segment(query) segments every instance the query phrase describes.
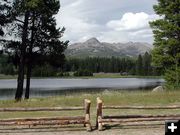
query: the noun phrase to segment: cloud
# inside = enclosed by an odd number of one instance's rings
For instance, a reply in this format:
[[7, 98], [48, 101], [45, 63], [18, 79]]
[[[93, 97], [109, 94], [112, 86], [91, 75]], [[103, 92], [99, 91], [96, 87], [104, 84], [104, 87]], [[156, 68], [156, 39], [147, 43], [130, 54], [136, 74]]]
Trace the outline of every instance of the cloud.
[[100, 41], [115, 42], [141, 41], [146, 41], [152, 43], [153, 39], [152, 36], [152, 32], [149, 27], [148, 22], [157, 18], [153, 11], [152, 6], [157, 0], [146, 1], [148, 0], [136, 0], [140, 2], [132, 2], [132, 0], [121, 1], [117, 0], [110, 0], [112, 1], [106, 0], [91, 0], [92, 1], [86, 0], [61, 0], [61, 8], [59, 12], [56, 16], [58, 27], [65, 26], [66, 30], [63, 37], [63, 40], [70, 40], [71, 43], [76, 42], [82, 42], [92, 37], [97, 37]]
[[125, 30], [130, 31], [141, 29], [148, 28], [149, 26], [149, 21], [150, 21], [154, 20], [158, 18], [158, 16], [154, 15], [149, 15], [143, 12], [138, 13], [134, 13], [128, 12], [130, 13], [125, 13], [120, 20], [112, 20], [107, 23], [107, 25], [108, 27], [113, 29], [119, 31]]
[[83, 0], [79, 0], [74, 2], [73, 2], [69, 4], [66, 3], [66, 6], [62, 7], [61, 12], [58, 14], [56, 16], [58, 26], [60, 27], [64, 26], [66, 29], [65, 33], [62, 39], [69, 40], [72, 42], [81, 42], [86, 40], [89, 38], [94, 37], [92, 36], [97, 36], [102, 26], [92, 21], [90, 21], [89, 22], [88, 17], [85, 17], [84, 12], [81, 11], [81, 8], [77, 8], [82, 4]]
[[109, 20], [111, 21], [107, 22], [106, 27], [110, 29], [102, 34], [99, 38], [104, 41], [109, 42], [125, 42], [132, 41], [139, 42], [139, 41], [143, 42], [147, 42], [152, 43], [153, 39], [153, 34], [151, 29], [149, 25], [149, 21], [151, 21], [155, 20], [159, 18], [160, 17], [154, 14], [150, 15], [144, 12], [135, 13], [129, 12], [122, 15], [122, 17], [118, 20]]

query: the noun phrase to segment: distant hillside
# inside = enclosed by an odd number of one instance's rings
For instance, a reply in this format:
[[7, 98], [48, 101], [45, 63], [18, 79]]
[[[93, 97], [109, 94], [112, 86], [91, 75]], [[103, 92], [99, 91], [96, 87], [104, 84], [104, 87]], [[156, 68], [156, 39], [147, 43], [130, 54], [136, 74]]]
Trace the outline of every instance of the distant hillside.
[[137, 42], [119, 43], [111, 43], [101, 42], [99, 41], [95, 38], [91, 38], [85, 42], [79, 43], [75, 43], [71, 45], [70, 44], [65, 52], [66, 56], [71, 57], [110, 57], [114, 56], [117, 57], [124, 56], [128, 56], [132, 57], [137, 56], [140, 54], [145, 54], [143, 53], [151, 51], [152, 47], [153, 46], [147, 43]]

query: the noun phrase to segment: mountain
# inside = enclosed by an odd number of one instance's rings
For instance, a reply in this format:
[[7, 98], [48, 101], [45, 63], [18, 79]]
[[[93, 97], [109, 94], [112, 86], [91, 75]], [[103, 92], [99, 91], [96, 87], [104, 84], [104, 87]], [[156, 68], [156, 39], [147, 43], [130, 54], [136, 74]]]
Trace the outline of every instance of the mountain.
[[139, 42], [117, 43], [111, 43], [101, 42], [96, 39], [97, 38], [92, 38], [82, 43], [75, 43], [71, 45], [70, 44], [65, 52], [66, 56], [71, 57], [109, 57], [116, 56], [114, 57], [127, 56], [131, 57], [138, 56], [139, 54], [143, 54], [146, 52], [150, 52], [153, 46], [147, 43]]

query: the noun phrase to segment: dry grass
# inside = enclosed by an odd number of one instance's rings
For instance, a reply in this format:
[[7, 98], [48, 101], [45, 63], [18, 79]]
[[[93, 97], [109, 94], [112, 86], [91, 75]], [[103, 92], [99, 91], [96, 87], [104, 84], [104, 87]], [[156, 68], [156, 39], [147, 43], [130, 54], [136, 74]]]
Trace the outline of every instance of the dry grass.
[[[96, 106], [96, 97], [101, 97], [103, 100], [105, 105], [152, 105], [150, 106], [157, 105], [163, 106], [170, 105], [180, 105], [180, 91], [157, 92], [156, 93], [144, 91], [129, 92], [105, 92], [97, 94], [84, 94], [68, 96], [63, 96], [43, 98], [34, 98], [27, 101], [24, 101], [17, 103], [12, 100], [0, 101], [0, 108], [11, 107], [55, 107], [62, 106], [60, 107], [75, 106], [83, 106], [83, 101], [86, 97], [92, 101], [92, 106], [91, 110], [92, 122], [95, 126]], [[144, 127], [142, 131], [141, 125], [139, 129], [137, 126], [133, 128], [128, 126], [122, 127], [115, 127], [113, 126], [110, 128], [114, 130], [107, 130], [104, 132], [93, 131], [92, 133], [88, 133], [85, 131], [81, 131], [85, 129], [84, 128], [79, 131], [71, 131], [72, 128], [66, 128], [61, 131], [61, 129], [57, 128], [57, 133], [56, 131], [52, 132], [48, 130], [39, 132], [36, 128], [33, 132], [30, 128], [28, 133], [26, 129], [25, 131], [26, 133], [23, 132], [22, 129], [19, 131], [23, 133], [15, 133], [16, 131], [9, 130], [13, 133], [7, 134], [9, 135], [14, 134], [12, 135], [17, 135], [24, 134], [31, 135], [35, 133], [41, 135], [45, 133], [49, 135], [60, 134], [93, 134], [97, 134], [102, 135], [111, 134], [115, 135], [117, 134], [132, 135], [137, 132], [140, 135], [160, 135], [164, 133], [164, 126], [162, 127], [156, 126], [156, 128], [150, 127]], [[65, 111], [61, 112], [15, 112], [9, 113], [11, 112], [0, 113], [0, 119], [11, 118], [31, 117], [56, 116], [75, 116], [84, 115], [83, 111]], [[103, 114], [107, 115], [109, 114], [113, 115], [134, 114], [176, 114], [174, 113], [180, 114], [180, 110], [124, 110], [104, 110]], [[8, 133], [7, 130], [1, 130], [2, 132], [0, 134], [4, 132]]]
[[[102, 98], [105, 105], [158, 105], [162, 106], [171, 105], [180, 105], [180, 91], [157, 92], [143, 91], [129, 92], [126, 91], [122, 92], [105, 92], [98, 94], [85, 94], [69, 96], [47, 97], [49, 98], [34, 98], [27, 101], [22, 101], [17, 103], [12, 100], [8, 100], [0, 101], [0, 108], [13, 107], [55, 107], [62, 106], [60, 107], [75, 106], [82, 106], [83, 104], [83, 100], [86, 98], [91, 100], [92, 102], [91, 114], [93, 118], [95, 118], [96, 112], [96, 97], [100, 97]], [[83, 115], [83, 111], [65, 111], [61, 112], [10, 112], [0, 113], [0, 119], [6, 118], [23, 117], [30, 117], [49, 116], [59, 116], [69, 115], [67, 116], [74, 115]], [[176, 113], [180, 113], [180, 110], [106, 110], [105, 109], [104, 114], [112, 114], [116, 115], [121, 114], [162, 114]]]

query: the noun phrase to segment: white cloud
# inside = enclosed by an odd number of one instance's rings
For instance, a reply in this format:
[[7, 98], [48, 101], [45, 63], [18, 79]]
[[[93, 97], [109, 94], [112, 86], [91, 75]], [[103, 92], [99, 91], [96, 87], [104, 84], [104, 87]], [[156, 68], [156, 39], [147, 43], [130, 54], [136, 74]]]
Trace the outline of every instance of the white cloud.
[[83, 1], [84, 0], [78, 0], [78, 1], [68, 4], [61, 9], [59, 14], [56, 15], [57, 23], [59, 27], [60, 27], [64, 26], [66, 29], [65, 33], [63, 37], [63, 39], [68, 40], [70, 40], [70, 42], [78, 42], [87, 40], [87, 39], [97, 35], [99, 33], [99, 29], [102, 27], [96, 23], [92, 21], [89, 21], [88, 19], [81, 10], [81, 8], [78, 8]]
[[79, 0], [75, 2], [74, 2], [69, 5], [69, 7], [75, 7], [80, 5], [81, 3], [82, 5], [83, 0]]
[[129, 32], [131, 33], [128, 35], [133, 36], [140, 36], [147, 37], [152, 36], [152, 30], [148, 28], [146, 29], [144, 29], [133, 32]]
[[[70, 40], [71, 43], [76, 42], [82, 42], [92, 37], [97, 37], [99, 40], [109, 42], [117, 42], [140, 41], [146, 41], [152, 43], [152, 32], [149, 26], [148, 22], [157, 18], [152, 11], [152, 6], [156, 0], [149, 1], [145, 0], [138, 0], [142, 2], [139, 4], [135, 4], [138, 2], [130, 2], [131, 0], [124, 1], [114, 0], [108, 1], [110, 0], [104, 0], [102, 3], [102, 0], [75, 0], [77, 1], [71, 0], [61, 0], [61, 7], [60, 12], [56, 16], [58, 26], [60, 27], [65, 26], [66, 30], [62, 40]], [[148, 2], [148, 6], [144, 4]], [[138, 7], [144, 5], [142, 8]]]
[[150, 15], [144, 12], [137, 13], [133, 13], [129, 12], [127, 13], [126, 13], [118, 20], [112, 20], [108, 22], [107, 23], [106, 25], [110, 30], [102, 34], [99, 38], [103, 40], [103, 41], [112, 42], [123, 42], [134, 41], [139, 42], [137, 41], [146, 42], [152, 43], [153, 39], [153, 34], [151, 29], [149, 25], [149, 22], [155, 20], [159, 18], [158, 16], [154, 14]]
[[112, 20], [107, 23], [107, 25], [108, 27], [118, 31], [127, 30], [135, 30], [147, 28], [149, 27], [149, 21], [150, 21], [154, 20], [158, 18], [156, 15], [149, 15], [143, 12], [138, 13], [134, 13], [128, 12], [130, 13], [125, 13], [120, 20]]
[[64, 38], [69, 39], [71, 39], [71, 41], [79, 41], [85, 37], [89, 37], [89, 38], [93, 36], [94, 36], [94, 34], [98, 33], [99, 28], [101, 27], [97, 25], [98, 24], [87, 22], [86, 20], [79, 17], [75, 17], [70, 14], [69, 13], [69, 17], [63, 16], [61, 16], [62, 20], [61, 23], [62, 25], [60, 26], [64, 26], [66, 29], [65, 33]]

